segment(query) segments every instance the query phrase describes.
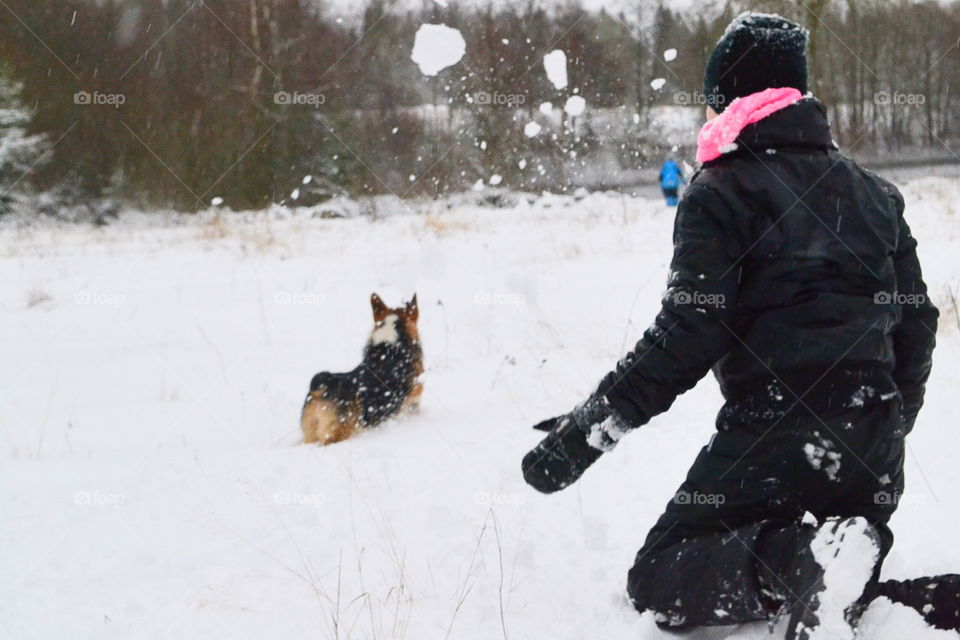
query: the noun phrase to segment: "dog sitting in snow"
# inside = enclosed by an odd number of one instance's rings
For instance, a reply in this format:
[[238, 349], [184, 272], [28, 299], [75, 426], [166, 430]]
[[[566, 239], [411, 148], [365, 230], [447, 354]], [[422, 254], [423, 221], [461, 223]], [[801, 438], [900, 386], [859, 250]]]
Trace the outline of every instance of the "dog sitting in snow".
[[361, 429], [372, 427], [401, 412], [417, 412], [423, 388], [420, 378], [424, 368], [417, 324], [419, 314], [416, 295], [402, 307], [389, 309], [375, 292], [371, 297], [374, 320], [374, 327], [364, 351], [362, 363], [352, 371], [344, 373], [320, 372], [313, 377], [302, 411], [301, 422], [304, 443], [316, 443], [326, 445], [347, 439]]

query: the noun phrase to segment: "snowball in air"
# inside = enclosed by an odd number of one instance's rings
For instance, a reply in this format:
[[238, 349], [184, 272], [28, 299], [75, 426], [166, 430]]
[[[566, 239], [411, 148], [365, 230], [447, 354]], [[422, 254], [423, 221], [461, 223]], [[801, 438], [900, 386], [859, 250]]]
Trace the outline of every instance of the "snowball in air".
[[666, 50], [665, 50], [663, 54], [664, 60], [668, 62], [672, 61], [676, 59], [678, 54], [677, 49], [671, 48]]
[[561, 50], [557, 49], [552, 51], [544, 56], [543, 62], [548, 78], [555, 88], [559, 90], [564, 88], [568, 85], [567, 68], [567, 58], [565, 53]]
[[542, 128], [538, 123], [531, 121], [525, 125], [524, 129], [524, 133], [528, 138], [532, 138], [538, 135]]
[[565, 103], [564, 111], [573, 117], [581, 115], [584, 111], [586, 107], [586, 102], [584, 98], [580, 96], [571, 96]]
[[655, 90], [659, 90], [665, 86], [666, 82], [666, 78], [657, 78], [650, 82], [650, 86]]
[[411, 58], [419, 67], [423, 75], [434, 76], [440, 71], [459, 62], [465, 54], [466, 48], [465, 40], [459, 31], [442, 24], [423, 24], [417, 31]]

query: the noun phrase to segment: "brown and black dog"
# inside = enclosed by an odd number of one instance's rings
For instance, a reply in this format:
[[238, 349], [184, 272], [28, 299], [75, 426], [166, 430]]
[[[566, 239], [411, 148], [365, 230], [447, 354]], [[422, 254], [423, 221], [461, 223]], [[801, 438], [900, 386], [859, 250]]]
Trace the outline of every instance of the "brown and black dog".
[[385, 420], [404, 411], [417, 412], [423, 388], [420, 378], [424, 370], [422, 352], [417, 325], [419, 315], [416, 295], [402, 307], [389, 309], [375, 292], [371, 297], [374, 320], [374, 327], [363, 353], [363, 362], [352, 371], [344, 373], [320, 372], [313, 377], [302, 411], [301, 422], [304, 443], [332, 444], [349, 438], [360, 429], [376, 426]]

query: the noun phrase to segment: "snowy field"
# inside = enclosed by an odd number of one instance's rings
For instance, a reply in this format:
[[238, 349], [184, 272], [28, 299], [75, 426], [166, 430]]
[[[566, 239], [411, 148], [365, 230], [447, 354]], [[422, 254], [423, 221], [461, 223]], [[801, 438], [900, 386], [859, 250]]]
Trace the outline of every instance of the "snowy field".
[[[0, 230], [0, 549], [0, 637], [23, 639], [269, 638], [298, 639], [666, 639], [649, 615], [637, 616], [624, 597], [625, 576], [637, 549], [711, 431], [721, 396], [711, 377], [592, 468], [576, 486], [553, 496], [540, 496], [522, 483], [519, 460], [542, 436], [529, 426], [574, 406], [640, 335], [657, 310], [669, 259], [673, 213], [658, 201], [598, 193], [581, 199], [546, 197], [508, 209], [419, 205], [417, 214], [321, 221], [302, 213], [208, 216], [152, 224], [132, 215], [107, 228], [67, 225], [27, 229], [8, 224]], [[892, 525], [898, 537], [884, 575], [897, 578], [960, 571], [955, 525], [960, 517], [960, 437], [956, 417], [959, 317], [950, 292], [960, 286], [960, 179], [929, 178], [904, 185], [909, 214], [943, 323], [927, 405], [909, 442], [908, 489]], [[368, 297], [375, 290], [391, 304], [418, 292], [426, 367], [423, 415], [400, 419], [328, 448], [298, 446], [300, 405], [313, 372], [355, 367], [371, 324]], [[917, 614], [884, 601], [869, 610], [861, 638], [894, 640], [956, 637], [926, 628]], [[693, 634], [694, 639], [769, 638], [765, 624]]]

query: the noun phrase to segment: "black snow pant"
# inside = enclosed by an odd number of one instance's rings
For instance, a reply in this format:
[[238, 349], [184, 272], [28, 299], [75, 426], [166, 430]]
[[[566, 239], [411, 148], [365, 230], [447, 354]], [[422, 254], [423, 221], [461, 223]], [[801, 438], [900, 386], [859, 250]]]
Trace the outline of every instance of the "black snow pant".
[[904, 431], [902, 426], [900, 396], [887, 399], [875, 398], [862, 406], [813, 412], [799, 406], [785, 413], [744, 412], [728, 401], [717, 420], [718, 432], [698, 456], [683, 483], [648, 536], [628, 576], [628, 594], [637, 610], [654, 612], [658, 626], [674, 630], [772, 619], [790, 602], [799, 554], [806, 553], [816, 527], [803, 519], [807, 511], [819, 521], [832, 516], [863, 516], [878, 529], [882, 547], [873, 582], [878, 579], [880, 566], [894, 538], [887, 524], [903, 488]]

